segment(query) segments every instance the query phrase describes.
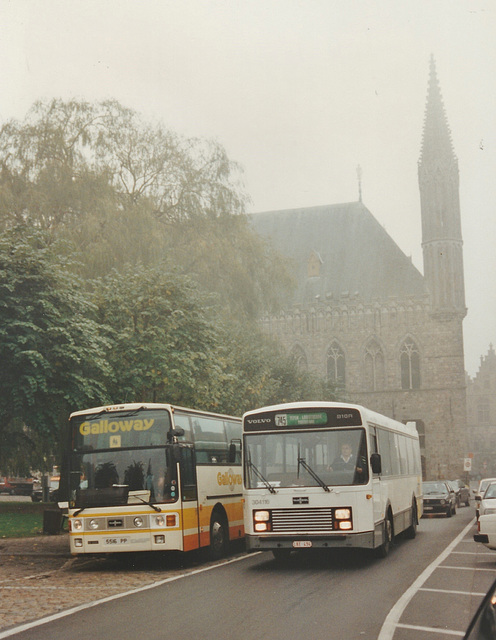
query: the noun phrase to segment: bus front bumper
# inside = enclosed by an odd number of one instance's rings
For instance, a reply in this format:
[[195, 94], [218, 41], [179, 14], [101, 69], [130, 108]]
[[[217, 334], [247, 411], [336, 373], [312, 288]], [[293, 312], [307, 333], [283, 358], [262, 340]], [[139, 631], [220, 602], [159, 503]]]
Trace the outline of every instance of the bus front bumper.
[[331, 548], [365, 548], [372, 549], [382, 544], [382, 532], [378, 531], [368, 531], [368, 532], [344, 534], [340, 533], [331, 535], [313, 535], [309, 536], [301, 535], [268, 536], [250, 535], [246, 536], [247, 551], [252, 552], [279, 549]]

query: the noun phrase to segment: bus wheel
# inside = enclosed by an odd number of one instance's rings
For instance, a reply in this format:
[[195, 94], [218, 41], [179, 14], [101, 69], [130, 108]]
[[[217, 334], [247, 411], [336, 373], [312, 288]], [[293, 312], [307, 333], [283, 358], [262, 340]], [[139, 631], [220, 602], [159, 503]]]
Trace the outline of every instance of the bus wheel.
[[213, 513], [210, 526], [210, 541], [209, 554], [212, 559], [218, 559], [224, 556], [226, 552], [228, 540], [227, 525], [224, 518], [218, 513]]
[[412, 521], [410, 526], [406, 529], [405, 534], [408, 539], [415, 539], [416, 535], [418, 523], [417, 514], [417, 510], [415, 502], [413, 502], [412, 507]]
[[283, 548], [279, 548], [275, 549], [272, 549], [272, 553], [276, 561], [281, 563], [285, 562], [289, 559], [291, 551], [291, 549]]
[[388, 556], [390, 549], [392, 541], [393, 535], [393, 527], [392, 523], [391, 514], [388, 514], [384, 522], [384, 538], [383, 542], [380, 546], [375, 549], [375, 553], [376, 557], [380, 558], [384, 558]]

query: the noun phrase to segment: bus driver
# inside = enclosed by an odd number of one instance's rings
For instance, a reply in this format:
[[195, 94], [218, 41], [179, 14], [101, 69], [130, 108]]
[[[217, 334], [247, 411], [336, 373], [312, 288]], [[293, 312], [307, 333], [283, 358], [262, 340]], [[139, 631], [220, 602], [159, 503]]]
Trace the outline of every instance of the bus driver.
[[356, 458], [353, 454], [351, 444], [348, 442], [343, 442], [341, 446], [341, 454], [335, 458], [329, 468], [330, 471], [344, 471], [348, 470], [351, 471], [355, 470], [359, 474], [363, 474], [363, 467], [361, 466], [362, 462], [356, 460]]

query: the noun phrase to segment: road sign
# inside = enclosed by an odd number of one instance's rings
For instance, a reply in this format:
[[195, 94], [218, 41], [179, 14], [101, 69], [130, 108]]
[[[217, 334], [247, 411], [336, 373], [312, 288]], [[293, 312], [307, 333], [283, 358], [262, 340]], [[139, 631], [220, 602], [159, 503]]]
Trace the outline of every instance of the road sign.
[[464, 461], [464, 471], [471, 471], [472, 469], [472, 459], [470, 458], [465, 458]]

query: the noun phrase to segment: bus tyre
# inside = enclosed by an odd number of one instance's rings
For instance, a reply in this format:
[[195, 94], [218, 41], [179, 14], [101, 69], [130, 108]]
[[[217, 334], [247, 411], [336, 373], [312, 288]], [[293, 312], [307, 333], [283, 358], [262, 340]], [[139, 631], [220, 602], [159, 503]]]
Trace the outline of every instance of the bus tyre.
[[413, 539], [416, 537], [417, 527], [418, 525], [417, 510], [415, 502], [413, 502], [412, 507], [412, 511], [411, 515], [412, 519], [411, 524], [406, 530], [405, 534], [407, 539]]
[[209, 554], [212, 559], [216, 560], [224, 556], [227, 550], [228, 537], [227, 524], [222, 515], [217, 512], [212, 515], [210, 527], [210, 541]]
[[383, 542], [380, 546], [375, 549], [375, 553], [376, 557], [380, 558], [384, 558], [388, 556], [392, 542], [393, 534], [393, 528], [391, 516], [389, 513], [384, 522], [384, 537]]

